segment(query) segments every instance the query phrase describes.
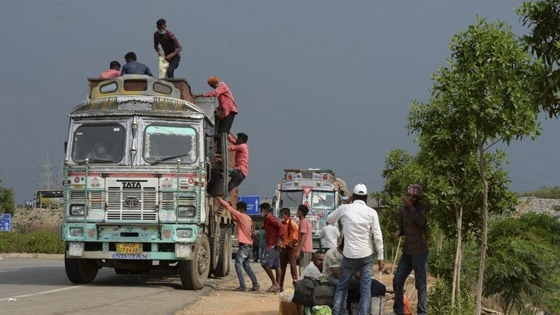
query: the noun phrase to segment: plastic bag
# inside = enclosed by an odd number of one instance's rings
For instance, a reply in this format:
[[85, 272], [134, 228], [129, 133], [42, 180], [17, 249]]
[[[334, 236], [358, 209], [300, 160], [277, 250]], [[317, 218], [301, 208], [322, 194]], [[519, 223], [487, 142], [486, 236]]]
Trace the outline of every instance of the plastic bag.
[[162, 56], [159, 56], [159, 78], [162, 79], [167, 78], [167, 70], [169, 66], [169, 62]]

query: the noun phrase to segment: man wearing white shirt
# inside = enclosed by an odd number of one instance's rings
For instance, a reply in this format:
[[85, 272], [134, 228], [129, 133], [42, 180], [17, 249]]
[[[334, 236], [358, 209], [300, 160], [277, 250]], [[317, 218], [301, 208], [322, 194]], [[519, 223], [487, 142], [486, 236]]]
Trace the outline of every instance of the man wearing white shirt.
[[380, 270], [384, 267], [383, 256], [383, 242], [382, 235], [377, 214], [375, 210], [367, 206], [367, 187], [363, 184], [357, 184], [353, 190], [352, 203], [340, 206], [328, 216], [327, 221], [330, 225], [338, 221], [342, 226], [342, 232], [344, 236], [344, 248], [343, 257], [339, 272], [339, 282], [336, 289], [333, 308], [333, 315], [344, 314], [346, 303], [346, 297], [350, 281], [353, 275], [358, 271], [360, 272], [360, 301], [358, 307], [358, 315], [363, 314], [369, 314], [371, 305], [371, 278], [374, 262], [371, 238], [372, 234], [377, 250], [378, 262], [378, 266]]
[[322, 229], [320, 233], [320, 238], [325, 241], [324, 242], [324, 251], [327, 252], [330, 248], [334, 248], [337, 247], [337, 242], [340, 235], [338, 228], [331, 224], [326, 223], [328, 224]]

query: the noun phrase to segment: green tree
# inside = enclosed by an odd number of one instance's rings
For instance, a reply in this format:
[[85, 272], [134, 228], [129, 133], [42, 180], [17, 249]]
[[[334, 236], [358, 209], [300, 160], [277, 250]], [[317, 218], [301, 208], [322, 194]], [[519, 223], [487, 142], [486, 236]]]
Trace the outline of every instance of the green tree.
[[[5, 188], [1, 186], [0, 187], [0, 213], [8, 213], [13, 215], [15, 211], [15, 204], [13, 194], [13, 190], [10, 188]], [[0, 178], [0, 182], [1, 184], [1, 180]]]
[[530, 309], [536, 306], [547, 309], [556, 314], [560, 309], [553, 308], [554, 304], [560, 301], [557, 293], [560, 289], [560, 284], [558, 280], [560, 263], [560, 222], [545, 214], [528, 213], [518, 218], [509, 218], [493, 223], [489, 233], [488, 266], [485, 272], [485, 284], [484, 291], [485, 297], [499, 293], [503, 312], [509, 314], [514, 310], [520, 312], [526, 309], [528, 304]]
[[[534, 78], [543, 68], [538, 62], [532, 62], [531, 57], [514, 36], [510, 27], [501, 22], [494, 24], [479, 18], [478, 23], [452, 37], [450, 46], [451, 56], [447, 67], [442, 68], [433, 76], [434, 84], [430, 108], [416, 107], [422, 114], [412, 118], [411, 128], [422, 136], [426, 126], [437, 132], [426, 135], [449, 145], [432, 149], [453, 155], [450, 163], [468, 163], [477, 157], [479, 184], [482, 188], [482, 226], [480, 263], [477, 288], [477, 314], [480, 314], [487, 243], [489, 197], [493, 192], [489, 192], [491, 176], [487, 173], [490, 149], [497, 143], [504, 142], [508, 144], [513, 140], [529, 136], [534, 139], [538, 134], [537, 109], [532, 98], [534, 87]], [[459, 168], [462, 173], [470, 169], [465, 165], [464, 169]], [[437, 126], [441, 117], [446, 118]], [[437, 160], [430, 159], [431, 164]], [[456, 149], [448, 150], [450, 146]]]
[[544, 71], [537, 78], [536, 82], [538, 86], [538, 101], [544, 111], [547, 111], [550, 117], [557, 117], [560, 113], [560, 74], [559, 64], [560, 60], [560, 2], [557, 0], [540, 0], [531, 2], [530, 1], [524, 2], [517, 12], [521, 17], [523, 25], [530, 27], [530, 33], [522, 37], [525, 42], [529, 47], [532, 53], [543, 60], [545, 65]]

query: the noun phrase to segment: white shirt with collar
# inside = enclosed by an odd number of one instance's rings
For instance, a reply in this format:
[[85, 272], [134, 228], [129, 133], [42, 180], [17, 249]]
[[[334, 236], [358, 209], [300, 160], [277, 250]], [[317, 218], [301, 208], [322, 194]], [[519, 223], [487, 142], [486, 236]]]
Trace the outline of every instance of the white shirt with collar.
[[384, 255], [382, 234], [377, 213], [373, 208], [368, 207], [364, 201], [360, 200], [356, 200], [351, 204], [341, 205], [327, 217], [327, 223], [332, 224], [339, 220], [343, 227], [342, 232], [344, 236], [344, 257], [355, 259], [362, 258], [372, 255], [373, 251], [371, 239], [372, 233], [377, 250], [378, 255], [378, 260], [383, 260]]
[[320, 234], [320, 238], [324, 240], [324, 247], [329, 249], [332, 248], [337, 247], [337, 242], [340, 235], [338, 228], [330, 224], [325, 226], [322, 230]]

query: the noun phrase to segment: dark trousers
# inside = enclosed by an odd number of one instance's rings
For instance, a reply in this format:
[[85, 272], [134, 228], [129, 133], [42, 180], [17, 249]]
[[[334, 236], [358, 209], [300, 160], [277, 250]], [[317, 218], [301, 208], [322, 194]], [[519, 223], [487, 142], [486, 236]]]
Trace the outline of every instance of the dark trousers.
[[176, 55], [172, 59], [168, 61], [169, 63], [169, 65], [167, 71], [167, 78], [174, 78], [174, 70], [178, 68], [180, 60], [180, 57]]
[[297, 262], [296, 258], [293, 254], [294, 249], [286, 247], [281, 249], [280, 256], [280, 265], [282, 270], [279, 284], [281, 288], [283, 288], [286, 272], [288, 262], [290, 265], [291, 276], [293, 281], [298, 281], [298, 275]]
[[427, 291], [426, 276], [428, 253], [417, 255], [408, 255], [403, 253], [399, 261], [398, 266], [393, 279], [393, 286], [395, 294], [395, 300], [393, 308], [394, 312], [399, 315], [404, 314], [403, 296], [404, 292], [404, 286], [406, 279], [413, 269], [415, 273], [415, 285], [418, 295], [417, 314], [427, 314]]
[[229, 173], [231, 177], [230, 181], [228, 185], [228, 193], [231, 192], [232, 189], [240, 185], [241, 183], [245, 178], [245, 177], [241, 171], [237, 169], [233, 169]]
[[227, 116], [222, 119], [219, 123], [218, 129], [218, 133], [229, 133], [233, 123], [236, 113], [229, 113]]
[[257, 262], [259, 259], [259, 246], [257, 245], [253, 245], [252, 250], [252, 258], [254, 262]]

